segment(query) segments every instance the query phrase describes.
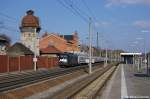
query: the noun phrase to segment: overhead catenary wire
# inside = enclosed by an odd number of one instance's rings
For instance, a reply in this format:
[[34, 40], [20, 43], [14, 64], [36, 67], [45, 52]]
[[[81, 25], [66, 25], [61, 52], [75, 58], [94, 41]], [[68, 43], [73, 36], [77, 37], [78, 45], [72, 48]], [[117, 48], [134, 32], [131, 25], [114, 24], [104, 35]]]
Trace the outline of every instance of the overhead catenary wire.
[[9, 27], [11, 26], [6, 25], [4, 21], [10, 22], [16, 24], [18, 23], [16, 19], [11, 16], [8, 15], [1, 12], [0, 11], [0, 16], [5, 17], [3, 18], [7, 18], [5, 20], [1, 20], [0, 23], [1, 21], [1, 27], [0, 28], [6, 30], [13, 32], [20, 32], [18, 30], [13, 27]]
[[7, 26], [4, 26], [1, 28], [12, 32], [20, 32], [20, 31], [11, 27]]
[[14, 22], [17, 23], [18, 22], [15, 18], [8, 15], [1, 12], [0, 11], [0, 16], [2, 16], [8, 19], [10, 19], [8, 21], [12, 20], [10, 21], [12, 22], [13, 20], [13, 24]]
[[[5, 20], [3, 19], [4, 20], [0, 20], [0, 30], [2, 33], [2, 29], [5, 30], [9, 31], [10, 32], [15, 32], [19, 33], [21, 31], [17, 30], [20, 28], [16, 29], [15, 27], [9, 26], [5, 24], [6, 22], [5, 21], [16, 24], [16, 27], [18, 25], [18, 21], [13, 17], [1, 12], [0, 11], [0, 16], [5, 18]], [[47, 31], [47, 29], [43, 28], [42, 29], [43, 32]]]
[[[12, 38], [10, 39], [13, 39], [11, 43], [13, 44], [14, 43], [18, 41], [20, 41], [20, 39], [18, 39], [18, 35], [14, 35], [14, 33], [18, 33], [21, 31], [17, 30], [20, 28], [16, 29], [16, 28], [12, 26], [16, 26], [18, 25], [18, 21], [14, 18], [13, 17], [1, 12], [0, 13], [1, 18], [0, 23], [0, 33], [4, 33], [8, 31], [9, 33], [6, 34], [10, 37]], [[9, 24], [10, 25], [9, 23], [14, 24], [16, 25], [13, 25], [9, 26], [5, 24]]]
[[87, 9], [87, 10], [90, 14], [91, 15], [90, 18], [91, 16], [93, 20], [97, 22], [99, 21], [97, 19], [90, 8], [87, 4], [85, 0], [81, 0], [83, 4]]
[[65, 4], [64, 3], [64, 2], [60, 0], [56, 0], [57, 2], [70, 11], [72, 14], [77, 15], [76, 13]]
[[65, 0], [69, 3], [67, 4], [73, 5], [71, 6], [75, 8], [73, 9], [75, 9], [80, 13], [83, 15], [84, 15], [84, 18], [85, 16], [88, 20], [90, 16], [91, 17], [90, 15], [81, 9], [80, 9], [78, 5], [77, 7], [77, 3], [76, 5], [72, 0]]
[[[73, 9], [75, 9], [80, 13], [86, 17], [88, 20], [90, 16], [92, 19], [93, 20], [97, 22], [98, 22], [98, 21], [94, 15], [91, 9], [90, 10], [90, 6], [89, 8], [87, 4], [84, 0], [81, 0], [83, 4], [87, 10], [85, 11], [83, 11], [83, 10], [78, 7], [80, 6], [76, 6], [78, 5], [74, 3], [73, 0], [65, 0], [65, 2], [66, 2], [71, 5], [73, 5], [71, 6], [75, 8]], [[88, 11], [90, 13], [85, 12]]]
[[90, 10], [90, 6], [89, 8], [87, 4], [84, 0], [81, 0], [84, 5], [87, 9], [87, 11], [91, 14], [89, 14], [86, 12], [82, 10], [71, 0], [57, 0], [58, 4], [59, 3], [68, 10], [74, 14], [74, 15], [79, 17], [87, 23], [89, 23], [89, 19], [88, 21], [89, 17], [91, 17], [93, 21], [94, 23], [94, 21], [99, 23], [99, 22], [95, 16], [94, 15], [91, 9]]
[[74, 7], [74, 4], [67, 2], [69, 1], [63, 0], [57, 0], [58, 4], [59, 3], [64, 7], [74, 14], [74, 15], [79, 17], [84, 21], [87, 23], [88, 23], [88, 19], [82, 14]]
[[[91, 17], [93, 22], [92, 23], [95, 21], [96, 22], [98, 22], [98, 20], [97, 20], [92, 12], [88, 6], [85, 1], [82, 1], [83, 4], [84, 2], [84, 6], [88, 9], [85, 11], [89, 11], [90, 15], [88, 14], [84, 11], [80, 9], [77, 5], [77, 4], [74, 3], [73, 0], [65, 0], [63, 1], [67, 4], [65, 5], [68, 5], [72, 8], [71, 9], [75, 10], [75, 11], [88, 19], [90, 17]], [[95, 29], [95, 25], [91, 26]], [[88, 22], [89, 24], [89, 19]], [[97, 32], [97, 31], [96, 30], [96, 32]]]
[[[85, 0], [81, 0], [81, 3], [85, 6], [86, 10], [86, 12], [87, 10], [90, 15], [92, 19], [94, 24], [93, 24], [92, 29], [93, 27], [93, 33], [97, 33], [98, 31], [96, 29], [96, 24], [95, 26], [96, 22], [97, 24], [101, 24], [101, 23], [94, 14], [93, 12]], [[93, 38], [97, 36], [95, 35], [93, 35]]]
[[86, 22], [88, 23], [89, 21], [88, 22], [89, 15], [87, 18], [87, 15], [82, 11], [81, 13], [81, 10], [77, 7], [75, 7], [72, 1], [68, 2], [70, 1], [67, 2], [67, 0], [64, 0], [66, 4], [70, 6], [71, 9], [75, 11], [75, 13], [78, 13], [76, 14]]

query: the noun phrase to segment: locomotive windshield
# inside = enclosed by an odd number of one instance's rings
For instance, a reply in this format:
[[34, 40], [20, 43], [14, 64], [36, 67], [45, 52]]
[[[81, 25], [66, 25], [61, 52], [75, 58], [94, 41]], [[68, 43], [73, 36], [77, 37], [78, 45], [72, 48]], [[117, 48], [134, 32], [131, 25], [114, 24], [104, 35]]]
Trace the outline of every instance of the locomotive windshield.
[[67, 57], [67, 55], [60, 55], [59, 58], [62, 59], [66, 59]]
[[67, 63], [68, 62], [67, 59], [67, 55], [61, 54], [59, 56], [59, 61], [62, 65], [62, 63]]

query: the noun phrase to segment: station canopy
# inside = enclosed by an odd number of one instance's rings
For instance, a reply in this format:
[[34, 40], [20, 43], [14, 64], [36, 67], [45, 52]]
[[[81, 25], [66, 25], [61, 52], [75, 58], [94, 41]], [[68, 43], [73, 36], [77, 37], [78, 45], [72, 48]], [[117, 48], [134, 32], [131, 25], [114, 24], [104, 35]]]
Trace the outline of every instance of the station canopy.
[[138, 56], [143, 54], [141, 53], [120, 53], [121, 56], [127, 56], [125, 55], [129, 56], [129, 55], [133, 56], [137, 55]]

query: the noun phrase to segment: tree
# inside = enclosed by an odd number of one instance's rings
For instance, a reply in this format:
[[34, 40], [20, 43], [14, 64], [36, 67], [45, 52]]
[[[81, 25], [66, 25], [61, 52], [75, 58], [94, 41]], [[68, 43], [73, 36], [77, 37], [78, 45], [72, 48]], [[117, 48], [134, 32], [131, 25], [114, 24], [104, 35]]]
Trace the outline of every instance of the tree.
[[10, 37], [4, 34], [0, 34], [0, 39], [6, 41], [5, 43], [7, 43], [8, 45], [12, 42], [11, 41]]

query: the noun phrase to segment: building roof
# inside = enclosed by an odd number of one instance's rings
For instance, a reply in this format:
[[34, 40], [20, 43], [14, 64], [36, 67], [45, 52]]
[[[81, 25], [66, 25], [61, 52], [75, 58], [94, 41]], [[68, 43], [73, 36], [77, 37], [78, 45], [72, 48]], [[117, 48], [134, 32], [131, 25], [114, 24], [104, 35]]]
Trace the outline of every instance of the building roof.
[[[45, 33], [40, 40], [41, 41], [50, 37], [51, 36], [56, 37], [54, 38], [60, 39], [64, 41], [67, 41], [65, 40], [60, 36], [57, 35], [57, 33], [49, 33], [51, 34]], [[46, 35], [45, 36], [45, 34], [46, 34]]]
[[25, 13], [27, 13], [27, 15], [23, 17], [21, 24], [21, 28], [24, 27], [35, 27], [40, 30], [39, 18], [35, 16], [34, 15], [34, 11], [30, 10], [29, 10]]
[[74, 36], [73, 38], [73, 35], [60, 35], [61, 38], [62, 36], [65, 40], [70, 41], [68, 40], [73, 40]]
[[58, 53], [62, 52], [55, 47], [53, 46], [49, 46], [40, 50], [42, 54], [48, 54]]
[[11, 56], [15, 56], [26, 55], [33, 55], [34, 54], [31, 50], [21, 43], [17, 43], [19, 42], [16, 43], [7, 50], [7, 54]]
[[120, 55], [142, 55], [142, 53], [120, 53]]

